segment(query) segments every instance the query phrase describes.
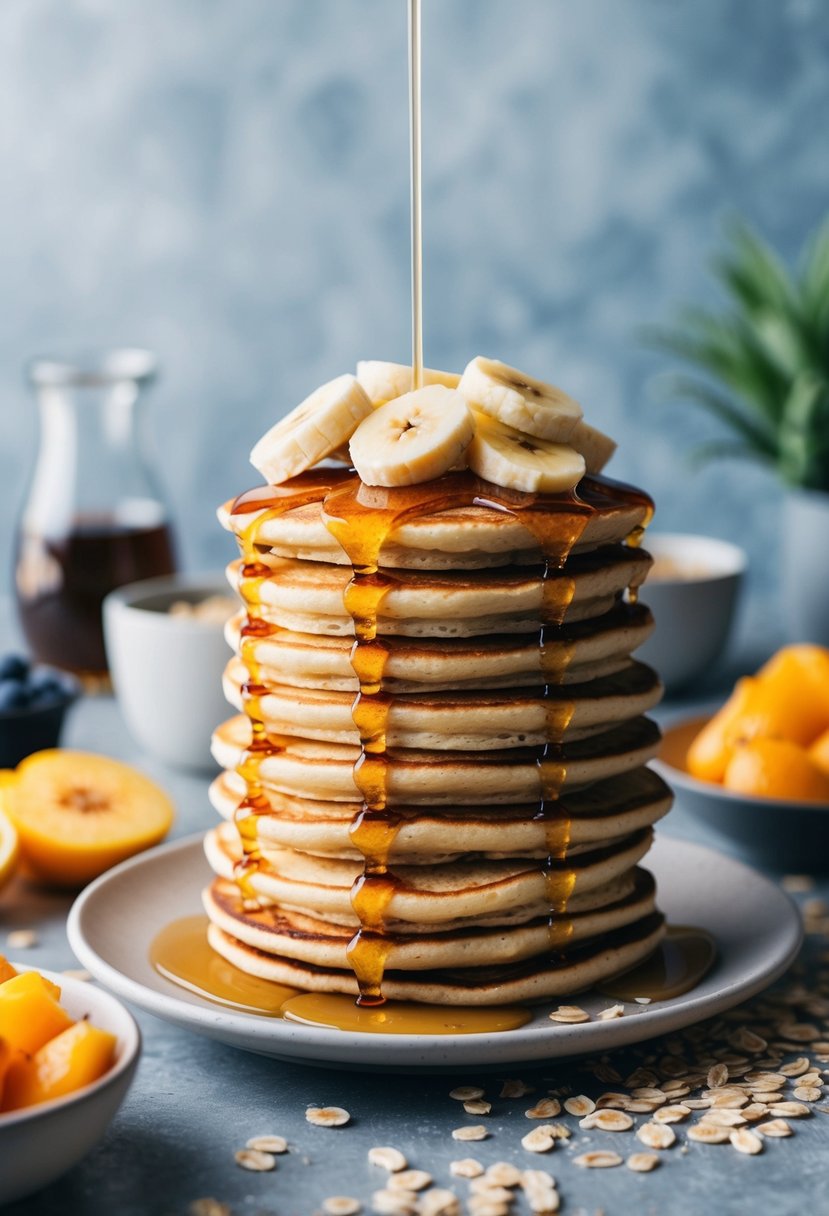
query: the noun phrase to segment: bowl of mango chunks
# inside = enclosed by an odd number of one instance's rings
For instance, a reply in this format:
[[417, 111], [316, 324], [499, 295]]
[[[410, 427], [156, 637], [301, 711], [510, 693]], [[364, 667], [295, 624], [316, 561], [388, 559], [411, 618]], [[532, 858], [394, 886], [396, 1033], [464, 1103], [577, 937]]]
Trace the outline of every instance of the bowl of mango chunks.
[[140, 1032], [130, 1013], [113, 996], [78, 978], [16, 965], [0, 956], [0, 1205], [19, 1199], [48, 1185], [78, 1162], [100, 1141], [129, 1089], [140, 1055]]
[[666, 729], [656, 767], [674, 789], [679, 803], [754, 861], [780, 871], [829, 872], [829, 649], [802, 643], [782, 648], [754, 674], [738, 680], [728, 700], [712, 715], [679, 721]]

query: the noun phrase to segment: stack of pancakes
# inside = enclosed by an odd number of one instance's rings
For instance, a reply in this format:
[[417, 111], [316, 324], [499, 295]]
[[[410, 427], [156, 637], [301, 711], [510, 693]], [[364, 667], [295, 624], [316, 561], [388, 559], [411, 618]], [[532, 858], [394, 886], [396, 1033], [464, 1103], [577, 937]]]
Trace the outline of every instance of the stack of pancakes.
[[[651, 876], [637, 865], [650, 847], [653, 823], [670, 807], [669, 789], [645, 764], [656, 752], [659, 731], [644, 715], [662, 692], [656, 674], [630, 657], [653, 628], [649, 611], [626, 592], [644, 581], [651, 558], [630, 543], [650, 517], [648, 500], [638, 492], [601, 478], [586, 478], [572, 495], [536, 496], [484, 487], [467, 473], [447, 475], [445, 497], [409, 494], [397, 515], [389, 507], [403, 491], [365, 491], [352, 471], [317, 469], [313, 477], [244, 496], [219, 514], [244, 551], [228, 572], [246, 607], [227, 626], [233, 654], [225, 673], [225, 693], [240, 712], [214, 734], [214, 754], [224, 770], [211, 787], [211, 800], [226, 821], [208, 835], [205, 849], [217, 877], [205, 894], [212, 947], [243, 970], [300, 989], [451, 1004], [492, 1005], [565, 996], [633, 965], [653, 949], [663, 933]], [[345, 489], [364, 502], [345, 524], [364, 531], [383, 516], [377, 566], [352, 565], [331, 524], [331, 493]], [[370, 621], [354, 608], [361, 581]], [[365, 654], [371, 651], [375, 683], [367, 685]]]

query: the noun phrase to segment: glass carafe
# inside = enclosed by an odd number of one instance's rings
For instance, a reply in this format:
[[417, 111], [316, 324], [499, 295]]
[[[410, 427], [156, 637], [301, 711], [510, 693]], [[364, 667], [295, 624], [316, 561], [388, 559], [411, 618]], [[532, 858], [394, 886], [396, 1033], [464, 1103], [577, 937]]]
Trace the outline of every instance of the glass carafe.
[[40, 435], [38, 453], [20, 522], [15, 558], [15, 590], [22, 626], [33, 655], [40, 661], [75, 672], [91, 686], [106, 682], [107, 668], [102, 629], [101, 601], [112, 588], [134, 581], [175, 571], [175, 550], [169, 516], [148, 456], [141, 416], [144, 392], [155, 377], [156, 359], [149, 351], [134, 349], [110, 351], [93, 360], [75, 363], [38, 359], [29, 366], [29, 378], [39, 406]]

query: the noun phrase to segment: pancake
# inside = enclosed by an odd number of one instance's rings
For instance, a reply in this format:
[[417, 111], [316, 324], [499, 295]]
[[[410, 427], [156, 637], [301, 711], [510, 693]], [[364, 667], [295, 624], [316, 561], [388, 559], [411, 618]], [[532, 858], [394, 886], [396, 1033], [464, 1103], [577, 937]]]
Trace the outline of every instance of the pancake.
[[[432, 926], [450, 927], [468, 921], [478, 924], [509, 924], [518, 917], [523, 920], [549, 916], [551, 874], [567, 870], [568, 914], [579, 909], [574, 899], [618, 881], [645, 855], [653, 839], [649, 828], [602, 846], [568, 851], [568, 861], [539, 864], [531, 859], [463, 860], [432, 866], [397, 865], [390, 871], [395, 887], [384, 913], [386, 930], [394, 932], [404, 925], [407, 933], [417, 934]], [[361, 925], [351, 903], [351, 889], [364, 870], [361, 862], [307, 856], [288, 850], [265, 850], [263, 862], [249, 884], [257, 896], [285, 910], [312, 909], [319, 918], [356, 929]], [[221, 877], [232, 880], [235, 862], [242, 857], [237, 832], [227, 823], [207, 835], [205, 848], [212, 870]]]
[[[383, 980], [383, 992], [387, 999], [449, 1005], [480, 1006], [538, 1002], [578, 993], [634, 966], [652, 952], [664, 935], [664, 919], [657, 913], [652, 913], [618, 929], [578, 944], [563, 954], [550, 956], [549, 952], [499, 966], [452, 967], [451, 971], [386, 969]], [[275, 944], [274, 937], [252, 931], [235, 913], [241, 911], [239, 905], [219, 906], [212, 887], [204, 900], [211, 922], [207, 938], [217, 953], [247, 973], [281, 984], [312, 992], [360, 994], [356, 978], [347, 965], [322, 966], [262, 949], [246, 939], [255, 937]], [[300, 929], [295, 924], [292, 930], [286, 926], [289, 942]]]
[[[505, 804], [540, 801], [542, 789], [538, 749], [510, 748], [492, 752], [452, 752], [404, 750], [389, 752], [386, 765], [389, 805], [433, 805]], [[257, 768], [264, 790], [306, 798], [352, 802], [361, 797], [352, 772], [360, 756], [360, 747], [285, 736], [274, 740], [275, 751], [265, 756]], [[657, 726], [646, 718], [636, 718], [622, 725], [562, 747], [556, 761], [565, 769], [561, 788], [565, 791], [632, 771], [656, 756], [661, 738]], [[213, 735], [213, 755], [224, 769], [237, 769], [252, 738], [248, 720], [240, 714], [221, 725]]]
[[[643, 714], [660, 701], [662, 689], [656, 674], [645, 665], [631, 662], [612, 676], [561, 689], [517, 689], [488, 692], [400, 694], [389, 705], [384, 734], [388, 748], [466, 750], [515, 748], [582, 739]], [[256, 675], [267, 684], [267, 692], [259, 697], [259, 707], [267, 733], [275, 736], [297, 731], [303, 738], [359, 746], [360, 736], [352, 715], [354, 693], [292, 688], [275, 683], [268, 668]], [[250, 676], [242, 663], [234, 658], [225, 669], [224, 688], [227, 700], [239, 710], [243, 709], [242, 687]]]
[[[455, 636], [426, 639], [386, 635], [387, 656], [380, 687], [385, 691], [402, 693], [429, 690], [462, 690], [524, 687], [542, 679], [541, 651], [537, 631], [523, 637], [508, 633], [466, 639]], [[631, 654], [651, 635], [654, 620], [646, 606], [618, 601], [611, 610], [598, 617], [563, 625], [546, 643], [547, 682], [569, 684], [609, 676], [627, 665]], [[356, 692], [360, 686], [350, 660], [354, 636], [331, 636], [326, 633], [300, 633], [276, 626], [265, 638], [246, 637], [246, 656], [251, 657], [268, 682], [294, 687]], [[240, 613], [229, 620], [225, 632], [228, 644], [239, 655], [245, 615]]]
[[[515, 515], [482, 505], [423, 511], [400, 520], [379, 550], [380, 565], [394, 569], [478, 569], [513, 564], [537, 564], [544, 559], [538, 540]], [[241, 537], [255, 528], [257, 545], [279, 556], [344, 565], [350, 564], [344, 551], [327, 526], [319, 501], [271, 517], [267, 510], [234, 515], [229, 501], [218, 512], [221, 525]], [[644, 496], [618, 495], [611, 482], [586, 477], [579, 488], [585, 502], [595, 503], [573, 547], [573, 552], [621, 542], [646, 523], [651, 509]], [[467, 488], [467, 494], [486, 485], [467, 473], [445, 478], [446, 489], [436, 491], [436, 498]], [[362, 486], [359, 499], [366, 508], [386, 509], [395, 492]], [[529, 496], [489, 486], [490, 495], [522, 505]], [[563, 501], [561, 517], [571, 510], [569, 502]]]
[[[461, 856], [546, 858], [549, 854], [548, 821], [539, 814], [539, 802], [513, 806], [493, 805], [396, 808], [397, 828], [389, 850], [389, 860], [432, 865]], [[617, 839], [655, 823], [670, 809], [672, 794], [660, 777], [650, 768], [639, 768], [630, 773], [574, 791], [552, 809], [552, 815], [568, 821], [570, 849]], [[362, 810], [359, 802], [311, 801], [267, 790], [265, 794], [272, 811], [258, 817], [257, 834], [263, 848], [274, 847], [342, 858], [362, 858], [350, 837], [350, 828]], [[236, 773], [222, 773], [209, 788], [212, 805], [226, 819], [231, 819], [245, 791], [244, 782]]]
[[[431, 637], [479, 637], [495, 633], [538, 633], [543, 623], [545, 597], [563, 605], [565, 623], [595, 619], [611, 610], [627, 587], [642, 584], [653, 561], [646, 551], [615, 545], [569, 559], [561, 573], [551, 573], [545, 583], [542, 567], [524, 570], [511, 566], [497, 572], [469, 571], [445, 573], [408, 571], [391, 578], [378, 609], [377, 632], [382, 636]], [[271, 572], [258, 586], [257, 616], [267, 622], [296, 633], [354, 637], [354, 623], [342, 600], [351, 574], [350, 568], [320, 562], [274, 559], [260, 555]], [[238, 590], [242, 564], [239, 560], [228, 567], [230, 585]]]

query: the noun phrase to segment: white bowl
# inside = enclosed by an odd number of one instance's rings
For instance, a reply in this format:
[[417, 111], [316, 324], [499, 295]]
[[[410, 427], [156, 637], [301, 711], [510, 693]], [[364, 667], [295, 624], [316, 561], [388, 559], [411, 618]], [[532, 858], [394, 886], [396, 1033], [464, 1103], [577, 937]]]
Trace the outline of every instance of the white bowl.
[[645, 548], [657, 559], [668, 559], [683, 573], [646, 581], [640, 597], [653, 610], [655, 631], [635, 656], [656, 669], [669, 692], [676, 691], [707, 672], [723, 652], [733, 622], [739, 591], [747, 564], [746, 551], [731, 543], [709, 537], [672, 533], [647, 533]]
[[[115, 1035], [117, 1039], [115, 1064], [99, 1080], [63, 1097], [17, 1111], [0, 1114], [0, 1205], [22, 1198], [49, 1184], [82, 1159], [103, 1136], [129, 1089], [139, 1058], [141, 1041], [138, 1026], [127, 1009], [108, 993], [86, 982], [49, 971], [40, 972], [62, 988], [61, 1004], [75, 1020], [87, 1015], [92, 1024]], [[19, 971], [34, 970], [15, 963]]]
[[222, 574], [195, 576], [176, 575], [133, 583], [111, 592], [104, 601], [103, 611], [106, 651], [117, 699], [132, 735], [146, 751], [169, 764], [190, 769], [216, 768], [210, 753], [211, 733], [230, 712], [222, 691], [222, 675], [230, 654], [221, 623], [192, 616], [171, 615], [167, 609], [178, 600], [196, 602], [216, 594], [233, 598]]

